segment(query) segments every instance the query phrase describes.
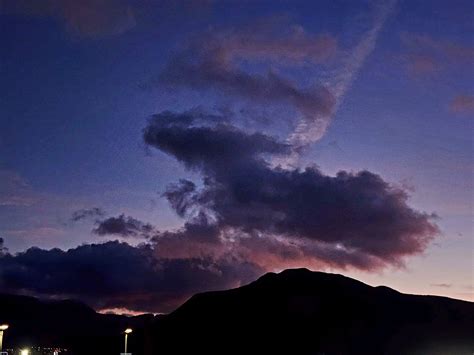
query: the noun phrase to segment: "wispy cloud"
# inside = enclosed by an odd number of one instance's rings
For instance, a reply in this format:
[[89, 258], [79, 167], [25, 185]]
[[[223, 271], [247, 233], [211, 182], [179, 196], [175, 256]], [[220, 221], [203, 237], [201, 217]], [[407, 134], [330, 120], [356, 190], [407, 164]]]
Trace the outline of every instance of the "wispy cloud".
[[0, 170], [0, 207], [26, 207], [32, 205], [38, 201], [39, 197], [33, 190], [27, 180], [17, 173], [13, 171], [5, 170]]

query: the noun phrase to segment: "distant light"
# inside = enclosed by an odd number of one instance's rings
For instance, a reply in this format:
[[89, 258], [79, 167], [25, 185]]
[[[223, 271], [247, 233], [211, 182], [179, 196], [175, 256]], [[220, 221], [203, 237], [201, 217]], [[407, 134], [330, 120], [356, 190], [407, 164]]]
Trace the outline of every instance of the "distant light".
[[24, 349], [20, 351], [20, 354], [23, 355], [29, 355], [29, 353], [30, 353], [28, 349]]
[[0, 325], [0, 331], [3, 331], [8, 329], [9, 327], [9, 325], [7, 324], [4, 324]]
[[133, 330], [131, 328], [127, 328], [125, 331], [126, 334], [128, 334], [132, 332]]

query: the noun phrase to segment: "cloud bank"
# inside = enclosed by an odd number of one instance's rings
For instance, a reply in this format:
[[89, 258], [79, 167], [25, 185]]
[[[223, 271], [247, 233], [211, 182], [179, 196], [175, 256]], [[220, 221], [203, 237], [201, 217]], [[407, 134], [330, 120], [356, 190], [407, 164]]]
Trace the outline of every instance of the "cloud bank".
[[122, 307], [132, 310], [155, 312], [165, 312], [173, 309], [192, 294], [205, 289], [227, 288], [237, 286], [243, 281], [249, 281], [257, 277], [256, 269], [246, 263], [224, 262], [218, 264], [209, 259], [162, 259], [155, 257], [153, 250], [147, 244], [135, 247], [115, 241], [100, 244], [84, 245], [64, 251], [58, 249], [46, 250], [31, 248], [14, 256], [7, 254], [0, 258], [0, 285], [3, 292], [20, 292], [45, 296], [78, 298], [99, 309]]
[[[356, 173], [341, 171], [335, 176], [327, 176], [313, 166], [300, 169], [282, 168], [271, 163], [275, 156], [291, 155], [291, 145], [263, 133], [247, 131], [232, 125], [226, 117], [195, 111], [180, 113], [165, 111], [152, 117], [142, 133], [147, 145], [173, 157], [202, 178], [200, 184], [184, 178], [169, 186], [163, 194], [177, 214], [185, 220], [183, 228], [166, 231], [129, 216], [103, 217], [97, 220], [93, 232], [101, 236], [133, 237], [141, 243], [135, 246], [116, 241], [85, 245], [65, 251], [57, 249], [45, 250], [35, 248], [13, 255], [4, 250], [0, 258], [0, 287], [6, 292], [18, 292], [43, 296], [80, 298], [98, 309], [124, 308], [134, 311], [168, 312], [197, 292], [235, 287], [252, 280], [265, 272], [301, 266], [317, 269], [355, 269], [369, 271], [403, 264], [406, 257], [422, 252], [438, 231], [434, 216], [415, 210], [408, 205], [406, 192], [389, 184], [376, 174], [366, 171]], [[75, 215], [79, 219], [94, 214], [95, 208]]]

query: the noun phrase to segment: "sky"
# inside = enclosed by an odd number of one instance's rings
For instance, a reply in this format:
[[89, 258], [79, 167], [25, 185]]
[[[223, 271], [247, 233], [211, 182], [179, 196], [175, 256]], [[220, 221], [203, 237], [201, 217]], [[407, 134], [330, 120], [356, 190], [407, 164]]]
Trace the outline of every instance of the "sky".
[[474, 2], [461, 0], [297, 1], [141, 0], [0, 0], [0, 287], [2, 291], [51, 298], [79, 298], [99, 311], [169, 313], [196, 292], [238, 287], [266, 273], [296, 266], [343, 274], [373, 285], [386, 285], [406, 293], [433, 294], [474, 301], [473, 209], [474, 25]]

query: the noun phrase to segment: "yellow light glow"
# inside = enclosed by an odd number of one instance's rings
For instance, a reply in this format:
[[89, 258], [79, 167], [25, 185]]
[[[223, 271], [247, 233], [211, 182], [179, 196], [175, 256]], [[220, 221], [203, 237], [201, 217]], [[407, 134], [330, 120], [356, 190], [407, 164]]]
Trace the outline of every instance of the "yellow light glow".
[[20, 354], [23, 355], [29, 355], [29, 353], [30, 353], [28, 349], [24, 349], [20, 351]]
[[6, 324], [2, 324], [1, 326], [0, 324], [0, 331], [3, 331], [8, 329], [9, 327], [10, 326]]
[[126, 334], [128, 334], [132, 332], [133, 330], [131, 328], [127, 328], [125, 331]]

